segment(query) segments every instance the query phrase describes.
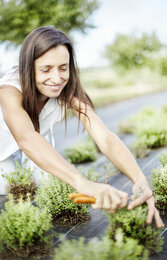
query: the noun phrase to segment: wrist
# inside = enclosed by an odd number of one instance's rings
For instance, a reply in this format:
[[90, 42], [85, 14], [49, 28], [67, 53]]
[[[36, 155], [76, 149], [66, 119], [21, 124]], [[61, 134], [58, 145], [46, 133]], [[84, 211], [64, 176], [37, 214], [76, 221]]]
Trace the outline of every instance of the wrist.
[[132, 176], [131, 180], [133, 183], [134, 184], [138, 182], [140, 182], [145, 181], [143, 182], [147, 181], [147, 180], [144, 174], [142, 172], [137, 175], [135, 176]]
[[73, 188], [78, 192], [80, 191], [82, 186], [84, 185], [85, 181], [88, 181], [80, 174], [78, 174], [75, 176]]

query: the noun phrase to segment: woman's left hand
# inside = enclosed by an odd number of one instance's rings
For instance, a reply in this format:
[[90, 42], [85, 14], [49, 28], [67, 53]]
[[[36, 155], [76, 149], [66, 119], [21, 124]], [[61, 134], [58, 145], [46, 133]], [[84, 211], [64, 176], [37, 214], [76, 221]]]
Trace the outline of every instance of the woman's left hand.
[[129, 210], [146, 202], [148, 207], [147, 224], [151, 224], [153, 219], [154, 218], [157, 228], [163, 228], [164, 226], [164, 225], [159, 214], [159, 211], [156, 209], [154, 201], [154, 198], [151, 190], [146, 179], [147, 178], [143, 178], [139, 180], [138, 180], [133, 186], [132, 190], [133, 194], [131, 197], [132, 202], [129, 204], [128, 208]]

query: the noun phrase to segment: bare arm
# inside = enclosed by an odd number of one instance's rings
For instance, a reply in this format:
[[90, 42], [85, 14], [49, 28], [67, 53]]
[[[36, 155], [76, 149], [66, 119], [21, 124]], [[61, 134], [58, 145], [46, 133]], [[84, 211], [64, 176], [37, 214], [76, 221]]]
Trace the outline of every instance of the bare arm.
[[44, 137], [37, 132], [35, 130], [31, 120], [26, 112], [22, 107], [21, 102], [22, 104], [22, 96], [20, 91], [15, 88], [11, 87], [5, 87], [0, 87], [0, 103], [3, 111], [4, 119], [21, 150], [41, 168], [44, 170], [57, 177], [69, 184], [75, 188], [75, 183], [77, 179], [82, 177], [76, 169], [69, 163], [48, 143]]
[[[122, 172], [134, 183], [140, 178], [141, 179], [145, 179], [145, 177], [141, 170], [136, 162], [136, 161], [129, 150], [119, 138], [107, 128], [101, 120], [96, 114], [93, 109], [89, 107], [88, 106], [86, 111], [85, 109], [85, 105], [81, 104], [83, 112], [87, 113], [88, 118], [82, 114], [81, 113], [80, 119], [82, 122], [84, 126], [90, 135], [95, 141], [101, 152]], [[79, 105], [77, 99], [74, 99], [75, 107], [77, 108]], [[78, 112], [74, 111], [77, 115], [78, 117]]]
[[[113, 162], [113, 164], [133, 182], [133, 187], [132, 191], [134, 195], [138, 193], [142, 190], [142, 193], [140, 197], [135, 199], [128, 207], [130, 209], [134, 208], [134, 207], [146, 202], [148, 206], [148, 211], [147, 222], [149, 225], [154, 217], [158, 228], [160, 228], [164, 226], [162, 221], [157, 210], [154, 205], [154, 198], [145, 176], [139, 167], [136, 161], [129, 150], [117, 136], [108, 129], [96, 114], [93, 109], [88, 106], [85, 109], [85, 106], [82, 102], [81, 104], [82, 111], [88, 116], [81, 114], [80, 119], [90, 135], [95, 141], [102, 153]], [[74, 108], [78, 108], [79, 104], [78, 100], [74, 97], [73, 102]], [[74, 112], [79, 116], [78, 112], [74, 109]]]
[[36, 132], [30, 119], [27, 113], [22, 107], [22, 97], [21, 92], [14, 88], [9, 86], [5, 86], [0, 88], [0, 104], [2, 108], [4, 119], [21, 150], [41, 168], [51, 174], [57, 177], [70, 185], [79, 192], [89, 196], [93, 196], [96, 197], [96, 204], [93, 206], [96, 208], [101, 208], [109, 210], [110, 212], [114, 212], [119, 208], [126, 206], [127, 202], [127, 194], [116, 189], [111, 187], [110, 185], [104, 184], [95, 183], [87, 180], [78, 172], [76, 168], [66, 161], [38, 132]]

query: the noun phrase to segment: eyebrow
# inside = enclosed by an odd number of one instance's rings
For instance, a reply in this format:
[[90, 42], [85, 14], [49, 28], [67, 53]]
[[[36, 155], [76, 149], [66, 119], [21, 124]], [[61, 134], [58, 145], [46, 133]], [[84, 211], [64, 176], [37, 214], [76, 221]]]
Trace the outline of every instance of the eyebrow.
[[[52, 65], [43, 65], [38, 68], [49, 68], [54, 66]], [[61, 66], [66, 66], [70, 64], [68, 63], [64, 63], [64, 64], [59, 65]]]

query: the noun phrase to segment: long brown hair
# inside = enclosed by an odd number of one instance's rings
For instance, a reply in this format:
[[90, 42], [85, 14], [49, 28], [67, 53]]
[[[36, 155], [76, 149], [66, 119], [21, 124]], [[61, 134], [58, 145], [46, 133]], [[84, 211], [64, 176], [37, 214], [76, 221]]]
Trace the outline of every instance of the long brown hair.
[[[35, 76], [34, 61], [45, 53], [52, 48], [61, 45], [65, 45], [69, 51], [70, 57], [70, 74], [68, 83], [62, 91], [60, 95], [57, 99], [60, 105], [65, 108], [65, 123], [67, 119], [66, 107], [73, 108], [72, 101], [73, 97], [78, 98], [80, 104], [81, 100], [85, 105], [89, 104], [93, 109], [93, 105], [89, 97], [83, 89], [79, 79], [78, 73], [78, 69], [76, 63], [73, 45], [68, 37], [61, 31], [51, 26], [47, 26], [45, 27], [40, 27], [31, 32], [26, 38], [23, 44], [20, 52], [19, 61], [19, 70], [20, 80], [22, 91], [22, 103], [23, 107], [29, 115], [33, 123], [35, 130], [39, 132], [39, 108], [38, 104], [39, 98], [39, 93], [35, 81]], [[79, 119], [81, 113], [84, 114], [79, 105]]]

